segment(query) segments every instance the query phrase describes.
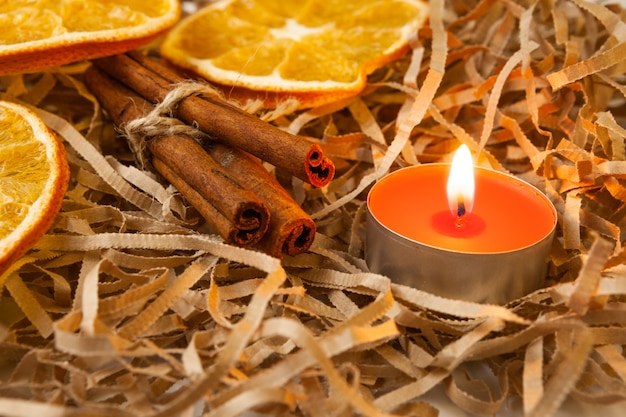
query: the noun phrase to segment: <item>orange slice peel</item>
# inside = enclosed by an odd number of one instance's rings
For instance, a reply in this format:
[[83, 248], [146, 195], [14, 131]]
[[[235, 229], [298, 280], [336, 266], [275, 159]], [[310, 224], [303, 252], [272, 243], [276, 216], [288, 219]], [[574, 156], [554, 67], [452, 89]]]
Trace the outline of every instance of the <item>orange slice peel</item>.
[[43, 0], [35, 2], [27, 0], [12, 0], [0, 6], [0, 25], [3, 29], [0, 33], [0, 75], [38, 71], [46, 68], [129, 51], [152, 41], [176, 23], [181, 15], [179, 0], [115, 0], [106, 2], [99, 0]]
[[194, 73], [224, 87], [231, 96], [241, 93], [253, 94], [273, 100], [296, 96], [302, 103], [302, 107], [310, 107], [359, 94], [365, 87], [368, 75], [378, 68], [404, 55], [409, 49], [409, 39], [424, 23], [429, 15], [427, 2], [420, 0], [357, 0], [353, 1], [331, 0], [280, 1], [276, 0], [219, 0], [184, 19], [167, 33], [161, 47], [162, 57], [184, 70]]
[[69, 182], [69, 169], [64, 146], [60, 140], [35, 113], [21, 105], [5, 101], [0, 101], [0, 275], [14, 262], [28, 251], [51, 227], [61, 206]]

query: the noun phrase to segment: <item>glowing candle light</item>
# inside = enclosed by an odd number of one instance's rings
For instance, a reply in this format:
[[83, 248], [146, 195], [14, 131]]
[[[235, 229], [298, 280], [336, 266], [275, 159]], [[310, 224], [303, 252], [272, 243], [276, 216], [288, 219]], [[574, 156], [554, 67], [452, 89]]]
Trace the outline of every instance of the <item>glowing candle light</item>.
[[468, 147], [463, 144], [455, 154], [451, 167], [446, 187], [448, 204], [452, 215], [457, 217], [456, 226], [463, 227], [463, 218], [472, 211], [474, 201], [475, 185], [472, 157]]

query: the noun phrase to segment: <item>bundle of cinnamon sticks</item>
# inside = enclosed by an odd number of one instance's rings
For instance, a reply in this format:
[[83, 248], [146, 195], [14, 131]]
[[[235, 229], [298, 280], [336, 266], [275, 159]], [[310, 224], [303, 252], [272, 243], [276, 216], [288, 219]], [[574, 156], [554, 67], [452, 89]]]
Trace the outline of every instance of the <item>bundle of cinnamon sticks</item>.
[[[302, 137], [285, 132], [231, 105], [217, 96], [192, 94], [184, 97], [171, 110], [172, 122], [194, 126], [196, 132], [192, 135], [165, 130], [160, 134], [144, 138], [151, 165], [185, 197], [227, 243], [244, 247], [256, 247], [272, 256], [294, 255], [307, 251], [314, 239], [316, 230], [315, 223], [263, 165], [265, 161], [317, 187], [327, 185], [334, 177], [334, 165], [318, 145]], [[97, 59], [85, 74], [85, 83], [121, 130], [132, 122], [145, 117], [178, 85], [186, 80], [161, 63], [138, 52]]]

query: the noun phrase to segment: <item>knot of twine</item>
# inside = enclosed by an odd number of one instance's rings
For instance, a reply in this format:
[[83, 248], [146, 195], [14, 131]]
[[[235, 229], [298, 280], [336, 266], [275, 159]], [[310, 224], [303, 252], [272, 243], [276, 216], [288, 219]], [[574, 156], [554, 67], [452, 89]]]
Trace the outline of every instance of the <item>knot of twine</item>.
[[207, 138], [207, 135], [194, 126], [187, 125], [173, 116], [173, 110], [183, 100], [192, 96], [205, 96], [222, 97], [220, 93], [206, 83], [194, 81], [183, 81], [176, 84], [173, 89], [169, 91], [163, 101], [159, 103], [145, 116], [126, 123], [122, 128], [122, 132], [127, 138], [130, 147], [141, 167], [146, 168], [149, 164], [149, 152], [146, 145], [149, 140], [160, 137], [184, 134], [200, 142]]

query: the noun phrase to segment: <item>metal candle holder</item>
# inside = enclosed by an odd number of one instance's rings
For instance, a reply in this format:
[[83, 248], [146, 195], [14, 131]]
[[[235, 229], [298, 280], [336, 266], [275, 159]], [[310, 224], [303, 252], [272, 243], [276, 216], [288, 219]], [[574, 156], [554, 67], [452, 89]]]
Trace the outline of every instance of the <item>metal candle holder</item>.
[[[555, 208], [545, 195], [538, 193], [552, 209], [554, 217], [554, 225], [547, 235], [533, 244], [519, 249], [500, 252], [470, 253], [432, 246], [406, 237], [382, 224], [370, 210], [370, 195], [379, 184], [375, 184], [368, 196], [368, 205], [366, 225], [365, 260], [371, 271], [389, 277], [393, 282], [413, 287], [445, 298], [458, 299], [480, 303], [505, 304], [542, 287], [544, 283], [553, 239], [555, 233], [557, 216]], [[522, 181], [514, 177], [508, 176], [516, 181]], [[533, 187], [525, 182], [525, 186]]]

